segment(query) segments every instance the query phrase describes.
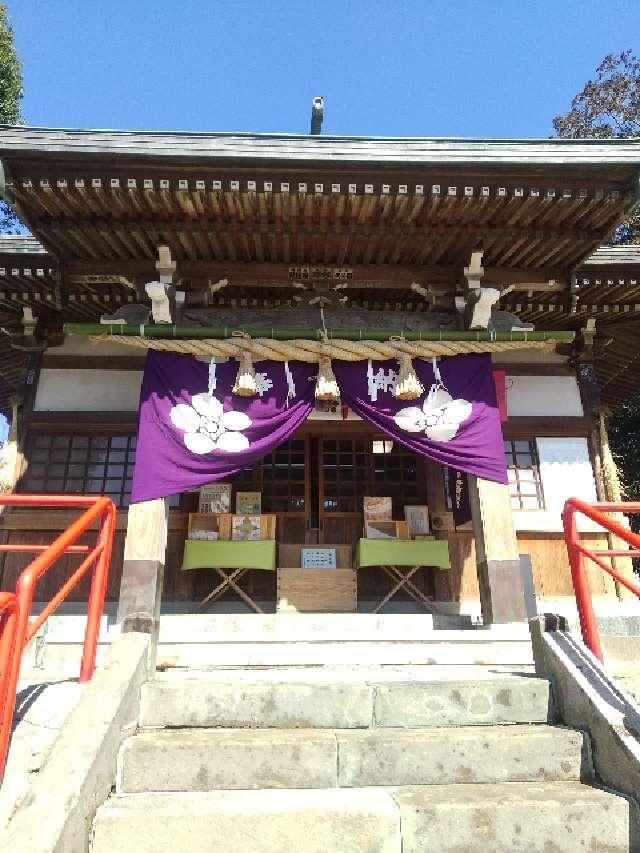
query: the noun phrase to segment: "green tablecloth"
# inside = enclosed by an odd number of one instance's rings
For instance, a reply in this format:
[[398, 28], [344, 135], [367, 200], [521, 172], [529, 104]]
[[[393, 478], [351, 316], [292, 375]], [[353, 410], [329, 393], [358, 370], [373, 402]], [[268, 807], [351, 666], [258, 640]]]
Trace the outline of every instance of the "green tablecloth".
[[270, 570], [276, 570], [276, 540], [238, 541], [218, 540], [214, 541], [198, 540], [185, 540], [182, 570], [186, 570], [202, 568], [216, 568], [233, 569], [240, 568]]
[[389, 539], [371, 539], [361, 538], [357, 544], [356, 555], [356, 568], [371, 566], [433, 566], [444, 569], [450, 568], [448, 544], [447, 540], [411, 540]]

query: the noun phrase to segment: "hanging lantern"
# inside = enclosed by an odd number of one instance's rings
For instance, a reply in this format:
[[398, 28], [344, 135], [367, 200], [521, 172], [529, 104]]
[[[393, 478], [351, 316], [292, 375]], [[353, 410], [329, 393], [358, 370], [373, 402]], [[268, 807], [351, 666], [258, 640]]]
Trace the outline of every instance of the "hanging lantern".
[[245, 397], [255, 396], [257, 392], [257, 387], [255, 371], [253, 365], [251, 353], [247, 350], [243, 350], [239, 359], [239, 368], [235, 383], [232, 390], [232, 394]]
[[420, 398], [424, 392], [424, 388], [419, 379], [414, 369], [411, 358], [408, 354], [402, 354], [398, 357], [399, 367], [399, 374], [393, 392], [395, 398], [401, 400], [414, 400]]
[[316, 400], [327, 401], [337, 401], [340, 397], [340, 392], [337, 381], [333, 372], [330, 358], [324, 357], [319, 360], [318, 376], [315, 391], [315, 396]]

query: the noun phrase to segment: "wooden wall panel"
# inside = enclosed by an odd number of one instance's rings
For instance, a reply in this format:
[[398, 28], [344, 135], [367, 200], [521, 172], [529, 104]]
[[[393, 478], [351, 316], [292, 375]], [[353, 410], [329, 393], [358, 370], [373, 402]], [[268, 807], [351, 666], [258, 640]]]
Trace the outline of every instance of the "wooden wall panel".
[[321, 540], [321, 544], [344, 544], [353, 545], [363, 534], [363, 518], [362, 514], [341, 514], [331, 515], [327, 513], [323, 517], [322, 521]]
[[[559, 534], [529, 534], [518, 535], [520, 552], [530, 554], [537, 597], [554, 597], [574, 595], [564, 538]], [[594, 564], [587, 560], [587, 579], [593, 595], [616, 595], [614, 581]], [[598, 534], [583, 534], [583, 541], [594, 548], [607, 549], [606, 538]]]
[[305, 541], [306, 525], [306, 516], [303, 514], [293, 514], [281, 513], [277, 515], [277, 536], [278, 542], [287, 543], [299, 543]]
[[[549, 597], [574, 596], [564, 538], [559, 534], [543, 533], [539, 534], [527, 533], [518, 535], [519, 552], [531, 556], [534, 581], [537, 597]], [[475, 559], [475, 543], [470, 532], [458, 531], [449, 535], [449, 548], [452, 567], [450, 571], [437, 571], [435, 575], [435, 590], [436, 600], [451, 601], [480, 600]], [[592, 563], [587, 562], [587, 577], [590, 589], [594, 595], [616, 595], [614, 581]], [[594, 547], [603, 549], [607, 547], [606, 538], [596, 534], [584, 534], [583, 539]]]

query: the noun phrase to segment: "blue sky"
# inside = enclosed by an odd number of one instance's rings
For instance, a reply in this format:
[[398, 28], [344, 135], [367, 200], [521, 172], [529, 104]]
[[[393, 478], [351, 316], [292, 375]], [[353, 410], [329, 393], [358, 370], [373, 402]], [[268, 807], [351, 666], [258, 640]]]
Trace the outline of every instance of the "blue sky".
[[26, 93], [23, 109], [27, 123], [35, 125], [151, 129], [308, 132], [311, 96], [324, 95], [326, 105], [325, 134], [541, 137], [552, 135], [552, 116], [567, 109], [571, 98], [591, 75], [603, 55], [630, 47], [640, 52], [640, 0], [537, 0], [484, 0], [419, 0], [291, 2], [280, 0], [180, 0], [8, 0], [24, 71]]

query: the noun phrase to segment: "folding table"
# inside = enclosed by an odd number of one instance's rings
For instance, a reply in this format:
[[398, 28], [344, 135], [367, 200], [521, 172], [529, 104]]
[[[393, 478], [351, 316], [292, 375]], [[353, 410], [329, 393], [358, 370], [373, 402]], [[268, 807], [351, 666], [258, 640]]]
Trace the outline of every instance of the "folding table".
[[357, 542], [356, 555], [356, 565], [358, 569], [371, 566], [379, 566], [394, 581], [394, 585], [372, 612], [378, 613], [387, 602], [403, 589], [418, 603], [430, 611], [431, 607], [428, 597], [411, 581], [413, 576], [422, 566], [450, 569], [448, 542], [444, 540], [426, 539], [412, 540], [390, 539], [370, 539], [362, 538]]
[[224, 540], [187, 540], [185, 542], [182, 570], [187, 570], [203, 568], [212, 568], [222, 580], [200, 603], [199, 608], [204, 609], [220, 597], [227, 589], [231, 589], [250, 607], [259, 613], [263, 612], [253, 599], [239, 585], [239, 581], [248, 570], [253, 569], [274, 571], [276, 567], [276, 539], [268, 540], [234, 541]]

